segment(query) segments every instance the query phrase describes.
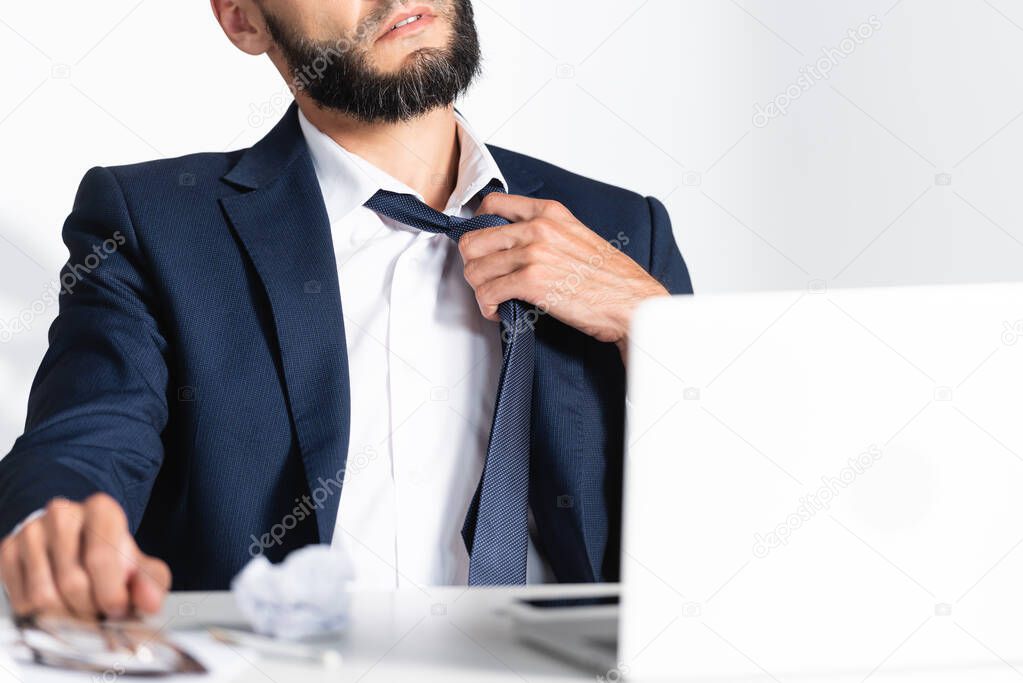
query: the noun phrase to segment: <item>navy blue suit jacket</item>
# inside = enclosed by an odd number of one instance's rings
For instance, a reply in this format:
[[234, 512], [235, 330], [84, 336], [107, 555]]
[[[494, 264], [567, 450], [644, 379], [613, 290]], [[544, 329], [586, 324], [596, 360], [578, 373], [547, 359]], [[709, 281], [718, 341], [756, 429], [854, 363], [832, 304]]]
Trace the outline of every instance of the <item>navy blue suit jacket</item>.
[[[346, 462], [350, 413], [349, 378], [339, 285], [327, 214], [294, 105], [279, 124], [253, 148], [88, 171], [62, 233], [71, 256], [62, 276], [67, 287], [29, 401], [26, 430], [0, 464], [0, 536], [57, 495], [78, 500], [102, 490], [122, 503], [141, 549], [169, 562], [176, 589], [223, 589], [256, 550], [275, 560], [303, 544], [331, 541]], [[624, 372], [618, 351], [546, 316], [538, 321], [533, 404], [530, 500], [538, 531], [538, 542], [559, 582], [614, 581], [618, 576], [623, 440]], [[511, 193], [558, 200], [594, 231], [617, 244], [674, 293], [691, 293], [691, 283], [664, 208], [657, 200], [584, 178], [518, 153], [492, 148]], [[256, 542], [282, 523], [289, 527], [276, 543]]]

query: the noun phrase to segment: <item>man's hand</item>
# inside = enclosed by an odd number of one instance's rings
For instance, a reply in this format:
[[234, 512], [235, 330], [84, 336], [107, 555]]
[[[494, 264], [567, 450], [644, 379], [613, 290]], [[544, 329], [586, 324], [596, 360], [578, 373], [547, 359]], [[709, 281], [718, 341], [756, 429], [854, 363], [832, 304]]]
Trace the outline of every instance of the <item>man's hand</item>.
[[461, 238], [459, 248], [465, 264], [465, 278], [473, 288], [482, 313], [488, 319], [498, 321], [498, 305], [506, 300], [517, 299], [533, 305], [563, 322], [601, 341], [616, 343], [625, 359], [628, 331], [634, 310], [644, 299], [668, 295], [668, 291], [635, 262], [613, 245], [582, 224], [562, 205], [557, 202], [491, 192], [485, 197], [477, 213], [497, 215], [511, 221], [510, 225], [472, 231]]
[[118, 502], [104, 494], [95, 494], [80, 504], [59, 498], [50, 502], [44, 513], [4, 539], [0, 545], [0, 575], [9, 595], [13, 611], [17, 614], [46, 613], [67, 614], [87, 618], [103, 615], [113, 618], [127, 617], [134, 612], [153, 613], [158, 611], [171, 583], [171, 572], [163, 561], [142, 554], [129, 531], [126, 517]]

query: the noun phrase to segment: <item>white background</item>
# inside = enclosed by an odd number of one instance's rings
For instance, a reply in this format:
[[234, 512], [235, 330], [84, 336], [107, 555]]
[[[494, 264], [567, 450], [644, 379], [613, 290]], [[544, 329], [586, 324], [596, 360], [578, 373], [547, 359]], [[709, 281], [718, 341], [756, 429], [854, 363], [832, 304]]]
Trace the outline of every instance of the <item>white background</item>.
[[[475, 0], [486, 56], [486, 75], [461, 108], [488, 141], [546, 159], [578, 172], [659, 197], [667, 204], [698, 292], [1019, 279], [1023, 272], [1022, 144], [1023, 140], [1023, 6], [1011, 0], [594, 0]], [[45, 347], [45, 332], [56, 311], [30, 312], [67, 257], [58, 235], [80, 178], [89, 167], [249, 146], [267, 131], [283, 111], [286, 89], [268, 61], [241, 55], [225, 40], [204, 0], [118, 0], [35, 3], [0, 1], [0, 278], [0, 322], [27, 316], [31, 327], [0, 347], [0, 454], [20, 433], [30, 381]], [[803, 68], [873, 15], [882, 27], [792, 105], [789, 113], [760, 128], [753, 125], [754, 103], [765, 104], [793, 84]]]

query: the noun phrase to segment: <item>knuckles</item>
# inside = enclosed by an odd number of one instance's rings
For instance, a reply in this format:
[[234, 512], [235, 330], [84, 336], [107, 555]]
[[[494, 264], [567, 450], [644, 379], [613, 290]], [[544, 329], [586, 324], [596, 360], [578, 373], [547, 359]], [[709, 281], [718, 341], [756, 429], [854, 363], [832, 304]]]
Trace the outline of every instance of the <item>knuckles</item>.
[[89, 593], [91, 585], [87, 575], [81, 569], [76, 570], [69, 570], [58, 576], [56, 580], [58, 588], [64, 596], [72, 598], [85, 596]]
[[521, 282], [530, 283], [541, 280], [545, 272], [545, 268], [540, 262], [534, 262], [523, 267], [518, 274]]
[[490, 193], [485, 196], [481, 202], [477, 214], [494, 214], [496, 206], [498, 193]]
[[542, 213], [556, 219], [566, 219], [572, 217], [571, 213], [561, 202], [554, 200], [546, 200], [543, 206]]
[[112, 497], [105, 493], [100, 492], [90, 495], [84, 502], [85, 507], [98, 511], [115, 511], [123, 516], [123, 511], [117, 501]]
[[488, 306], [494, 305], [494, 303], [491, 299], [493, 294], [494, 285], [490, 283], [485, 283], [475, 288], [475, 297], [481, 310]]
[[127, 532], [128, 526], [127, 516], [119, 503], [112, 497], [104, 493], [97, 493], [86, 499], [83, 504], [84, 519], [102, 519], [110, 521], [116, 521], [118, 525], [123, 531]]
[[525, 262], [525, 267], [527, 268], [532, 265], [546, 262], [549, 259], [551, 252], [547, 245], [541, 242], [535, 242], [524, 248]]
[[[545, 267], [540, 263], [531, 263], [518, 271], [518, 287], [527, 295], [543, 284], [546, 272]], [[518, 298], [530, 298], [521, 296]]]
[[465, 279], [471, 286], [475, 287], [479, 284], [478, 278], [480, 266], [477, 260], [470, 260], [465, 262], [463, 269], [463, 274]]
[[460, 237], [457, 243], [457, 247], [460, 254], [464, 259], [468, 257], [470, 247], [473, 241], [472, 232], [464, 234]]
[[45, 509], [46, 515], [60, 516], [70, 510], [71, 506], [77, 505], [63, 498], [54, 498], [46, 505]]
[[84, 566], [90, 575], [94, 576], [98, 576], [110, 570], [113, 550], [94, 543], [85, 550], [82, 556], [82, 561]]
[[65, 499], [55, 499], [49, 502], [45, 509], [44, 519], [47, 527], [55, 532], [69, 529], [77, 524], [81, 519], [81, 506]]
[[553, 219], [542, 217], [534, 218], [530, 223], [530, 227], [534, 240], [550, 241], [557, 232], [557, 224]]
[[51, 586], [39, 583], [28, 587], [26, 596], [31, 608], [36, 611], [55, 611], [61, 609], [63, 603], [60, 598]]

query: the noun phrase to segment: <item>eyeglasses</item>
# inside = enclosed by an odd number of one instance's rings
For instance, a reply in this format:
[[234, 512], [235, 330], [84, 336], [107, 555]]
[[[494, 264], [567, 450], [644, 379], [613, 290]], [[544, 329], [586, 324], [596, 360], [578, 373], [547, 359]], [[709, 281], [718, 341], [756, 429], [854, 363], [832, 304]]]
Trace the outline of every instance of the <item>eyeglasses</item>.
[[103, 674], [156, 676], [187, 673], [206, 673], [206, 669], [192, 656], [168, 640], [156, 629], [137, 621], [93, 621], [61, 616], [36, 615], [15, 618], [15, 624], [20, 633], [22, 642], [31, 652], [35, 663], [52, 667]]

